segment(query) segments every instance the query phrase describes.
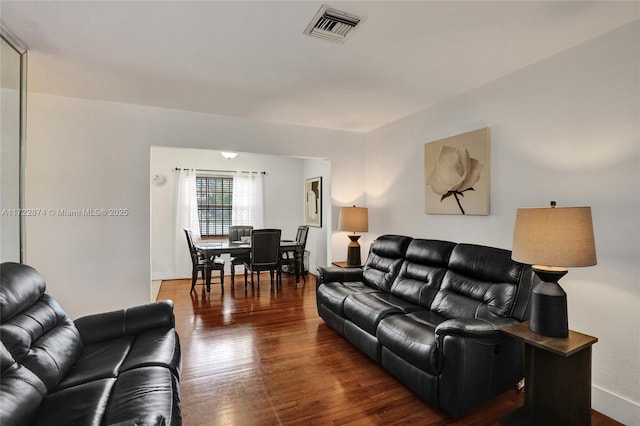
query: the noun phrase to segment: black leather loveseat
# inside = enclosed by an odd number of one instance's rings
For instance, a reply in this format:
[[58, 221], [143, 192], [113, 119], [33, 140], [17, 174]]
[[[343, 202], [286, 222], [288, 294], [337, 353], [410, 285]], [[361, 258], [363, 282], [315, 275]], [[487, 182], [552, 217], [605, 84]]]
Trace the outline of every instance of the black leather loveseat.
[[534, 277], [529, 266], [512, 261], [510, 251], [489, 247], [432, 240], [424, 240], [386, 234], [373, 242], [363, 269], [333, 268], [318, 268], [317, 310], [326, 323], [429, 403], [457, 416], [514, 386], [523, 375], [522, 346], [519, 342], [501, 333], [500, 329], [527, 319], [529, 300]]
[[87, 316], [72, 321], [53, 298], [47, 293], [42, 276], [34, 268], [16, 263], [3, 263], [0, 267], [0, 339], [1, 378], [0, 383], [0, 426], [46, 425], [50, 426], [61, 425], [181, 425], [179, 378], [181, 363], [179, 339], [174, 327], [173, 307], [171, 302], [152, 303], [123, 310]]

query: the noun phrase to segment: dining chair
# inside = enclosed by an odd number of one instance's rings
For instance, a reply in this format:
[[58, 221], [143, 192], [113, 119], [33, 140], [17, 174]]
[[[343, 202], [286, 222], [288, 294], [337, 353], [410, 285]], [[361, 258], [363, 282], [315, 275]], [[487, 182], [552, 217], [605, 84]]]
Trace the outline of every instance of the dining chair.
[[279, 255], [280, 249], [281, 229], [254, 229], [251, 234], [251, 249], [249, 261], [244, 263], [244, 268], [245, 286], [246, 288], [248, 272], [251, 272], [251, 285], [254, 286], [254, 271], [258, 273], [258, 287], [260, 284], [260, 271], [270, 271], [271, 286], [276, 278], [276, 288], [279, 283], [279, 277], [278, 270], [280, 263]]
[[300, 225], [297, 230], [296, 237], [297, 247], [293, 250], [288, 250], [283, 252], [280, 259], [280, 267], [278, 272], [294, 273], [298, 273], [302, 274], [303, 280], [306, 284], [306, 277], [304, 273], [303, 257], [305, 250], [309, 227], [308, 225]]
[[218, 257], [208, 257], [196, 249], [193, 240], [192, 232], [188, 229], [184, 229], [192, 261], [192, 283], [190, 292], [193, 292], [197, 281], [198, 272], [201, 272], [204, 283], [207, 286], [206, 291], [210, 293], [211, 275], [211, 271], [216, 270], [220, 271], [220, 282], [222, 291], [224, 291], [224, 268], [225, 264], [224, 260]]
[[[241, 241], [242, 237], [250, 237], [253, 226], [247, 225], [233, 225], [229, 227], [229, 243]], [[231, 267], [231, 281], [233, 287], [235, 280], [235, 266], [242, 265], [250, 260], [250, 253], [246, 253], [237, 253], [232, 255], [230, 259]]]

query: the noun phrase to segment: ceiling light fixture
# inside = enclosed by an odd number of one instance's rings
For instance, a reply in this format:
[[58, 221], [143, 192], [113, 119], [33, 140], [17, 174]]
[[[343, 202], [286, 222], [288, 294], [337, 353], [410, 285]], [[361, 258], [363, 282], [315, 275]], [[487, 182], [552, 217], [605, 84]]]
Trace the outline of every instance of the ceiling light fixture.
[[221, 151], [221, 155], [225, 158], [231, 160], [229, 159], [234, 159], [238, 154], [239, 153], [228, 151]]

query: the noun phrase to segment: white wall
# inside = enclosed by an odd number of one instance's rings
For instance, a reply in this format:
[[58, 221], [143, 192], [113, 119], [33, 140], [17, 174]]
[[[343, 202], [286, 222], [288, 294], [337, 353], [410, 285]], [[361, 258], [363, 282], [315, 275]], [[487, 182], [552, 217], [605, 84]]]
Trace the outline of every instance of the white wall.
[[21, 118], [22, 106], [21, 98], [22, 93], [20, 89], [22, 80], [24, 58], [17, 50], [16, 46], [2, 38], [0, 43], [0, 104], [0, 208], [3, 212], [0, 216], [0, 262], [20, 262], [21, 256], [21, 232], [20, 228], [21, 216], [17, 211], [20, 207], [20, 167], [22, 122]]
[[[332, 178], [343, 191], [363, 192], [362, 175], [352, 173], [352, 164], [362, 171], [361, 145], [363, 136], [359, 134], [298, 126], [255, 122], [214, 115], [30, 93], [28, 100], [28, 126], [26, 185], [26, 207], [58, 210], [127, 208], [128, 216], [64, 216], [60, 213], [37, 217], [28, 217], [26, 223], [27, 245], [26, 262], [39, 270], [44, 276], [51, 292], [72, 317], [147, 302], [150, 298], [151, 264], [150, 233], [150, 191], [151, 183], [150, 154], [152, 146], [222, 149], [287, 156], [330, 159], [334, 174]], [[290, 226], [273, 217], [283, 228]], [[295, 225], [303, 218], [301, 213]]]
[[[322, 227], [310, 227], [307, 240], [307, 251], [309, 251], [309, 271], [316, 271], [318, 266], [325, 266], [330, 264], [332, 259], [332, 252], [331, 248], [328, 244], [331, 234], [332, 213], [331, 190], [331, 165], [329, 161], [324, 160], [305, 160], [304, 167], [304, 179], [322, 177], [322, 197], [323, 203], [321, 207]], [[304, 198], [304, 187], [301, 187], [301, 194]]]
[[[20, 215], [17, 211], [20, 207], [20, 153], [21, 149], [20, 138], [20, 91], [3, 87], [0, 90], [0, 120], [1, 124], [0, 129], [0, 208], [3, 212], [0, 216], [0, 261], [5, 262], [20, 262]], [[5, 43], [2, 39], [3, 71], [1, 76], [4, 80], [4, 59], [6, 54], [12, 52], [5, 52]]]
[[[640, 179], [639, 93], [639, 26], [637, 22], [614, 32], [370, 133], [365, 154], [367, 203], [370, 209], [370, 230], [375, 233], [394, 233], [511, 248], [515, 212], [518, 207], [543, 207], [555, 199], [559, 206], [592, 206], [598, 259], [597, 267], [572, 269], [561, 282], [568, 294], [570, 328], [599, 337], [599, 341], [593, 348], [593, 404], [596, 409], [627, 424], [640, 424]], [[424, 214], [424, 186], [423, 147], [426, 142], [488, 126], [491, 131], [491, 216], [445, 216]]]
[[[304, 181], [303, 172], [306, 162], [325, 164], [326, 160], [305, 160], [298, 158], [260, 154], [242, 153], [232, 160], [224, 159], [218, 150], [212, 150], [160, 147], [152, 146], [151, 151], [151, 177], [157, 174], [166, 177], [166, 183], [161, 186], [151, 185], [151, 242], [152, 278], [156, 280], [191, 277], [191, 264], [187, 252], [186, 239], [175, 240], [175, 235], [171, 231], [175, 225], [175, 205], [177, 173], [175, 167], [203, 169], [227, 170], [264, 171], [265, 227], [282, 229], [283, 238], [294, 239], [297, 228], [303, 221], [303, 193]], [[325, 243], [318, 246], [308, 245], [307, 249], [311, 252], [320, 251], [326, 259], [326, 235]], [[185, 255], [180, 265], [175, 265], [175, 244]]]

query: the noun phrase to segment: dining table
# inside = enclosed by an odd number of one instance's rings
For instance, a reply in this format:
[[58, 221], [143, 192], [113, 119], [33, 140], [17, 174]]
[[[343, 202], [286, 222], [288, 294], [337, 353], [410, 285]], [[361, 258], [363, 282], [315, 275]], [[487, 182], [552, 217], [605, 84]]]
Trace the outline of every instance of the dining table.
[[[234, 255], [240, 253], [251, 253], [251, 243], [243, 241], [213, 240], [201, 240], [194, 243], [195, 248], [207, 257], [212, 257], [224, 254]], [[294, 252], [296, 263], [295, 271], [296, 285], [298, 287], [303, 265], [302, 266], [303, 258], [302, 247], [298, 242], [290, 240], [282, 240], [280, 243], [280, 253]], [[208, 290], [210, 287], [210, 283], [206, 283]]]

